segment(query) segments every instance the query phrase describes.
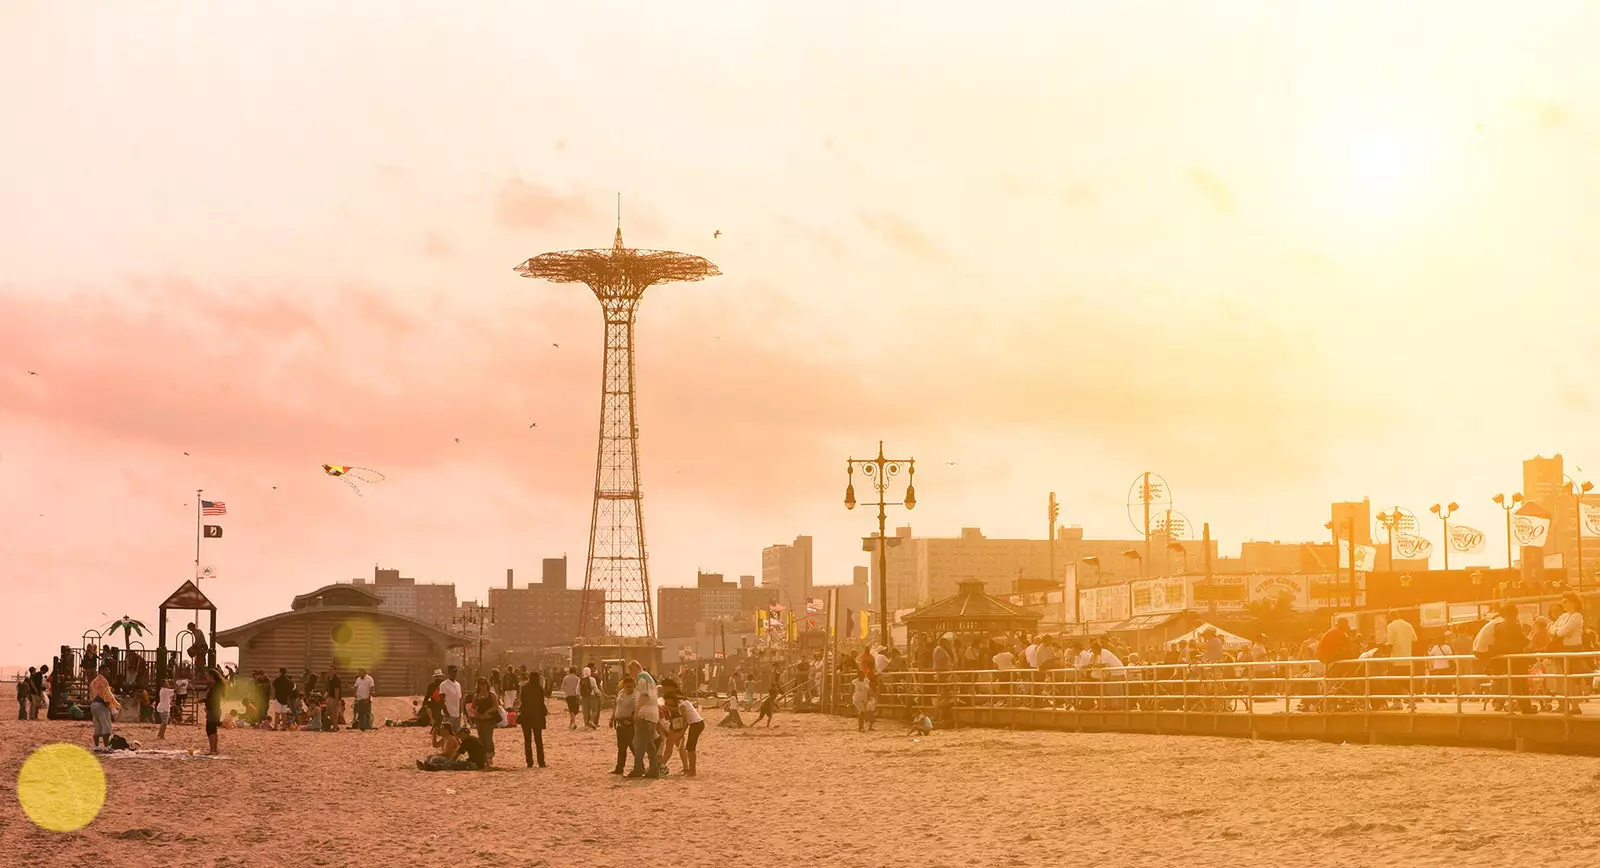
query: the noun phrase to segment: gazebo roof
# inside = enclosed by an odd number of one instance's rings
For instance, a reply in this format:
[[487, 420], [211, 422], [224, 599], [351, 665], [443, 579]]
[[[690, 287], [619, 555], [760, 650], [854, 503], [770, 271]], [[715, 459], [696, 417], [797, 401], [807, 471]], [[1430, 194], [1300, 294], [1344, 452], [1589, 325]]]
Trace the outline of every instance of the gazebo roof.
[[1007, 602], [985, 593], [983, 583], [979, 581], [958, 582], [958, 593], [903, 616], [902, 620], [909, 628], [932, 632], [973, 632], [1027, 630], [1034, 628], [1043, 618], [1042, 614]]

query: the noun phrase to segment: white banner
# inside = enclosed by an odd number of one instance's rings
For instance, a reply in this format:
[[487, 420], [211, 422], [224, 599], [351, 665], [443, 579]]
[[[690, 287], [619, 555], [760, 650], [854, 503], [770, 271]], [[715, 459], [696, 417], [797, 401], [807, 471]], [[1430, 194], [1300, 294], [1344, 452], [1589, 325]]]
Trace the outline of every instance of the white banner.
[[1581, 531], [1583, 536], [1590, 537], [1600, 536], [1600, 507], [1586, 503], [1580, 504], [1581, 524]]
[[1558, 569], [1564, 567], [1564, 559], [1562, 553], [1558, 552], [1553, 554], [1544, 555], [1544, 567], [1547, 569]]
[[1449, 542], [1451, 551], [1459, 553], [1472, 554], [1482, 553], [1486, 547], [1486, 538], [1483, 532], [1464, 525], [1451, 525], [1449, 529]]
[[1513, 535], [1520, 546], [1541, 546], [1545, 544], [1550, 526], [1550, 519], [1546, 517], [1522, 514], [1519, 513], [1512, 518]]
[[1431, 542], [1425, 538], [1414, 534], [1402, 532], [1395, 532], [1393, 542], [1393, 551], [1395, 559], [1414, 560], [1425, 560], [1430, 557], [1433, 549]]
[[[1377, 552], [1377, 547], [1370, 545], [1356, 545], [1356, 561], [1355, 568], [1357, 572], [1372, 572], [1375, 568]], [[1344, 570], [1350, 569], [1350, 540], [1340, 539], [1339, 569]]]

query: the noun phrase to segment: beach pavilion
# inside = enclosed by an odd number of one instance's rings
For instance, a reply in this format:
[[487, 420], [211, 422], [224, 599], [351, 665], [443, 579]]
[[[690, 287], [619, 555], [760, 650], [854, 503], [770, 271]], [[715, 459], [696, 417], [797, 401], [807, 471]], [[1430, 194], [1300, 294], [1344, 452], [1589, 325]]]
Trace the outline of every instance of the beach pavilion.
[[947, 634], [957, 637], [978, 637], [987, 640], [995, 636], [1017, 633], [1035, 633], [1044, 615], [985, 593], [983, 581], [959, 581], [956, 594], [904, 615], [901, 621], [906, 625], [908, 633], [924, 633], [936, 640]]
[[305, 669], [320, 673], [336, 667], [348, 685], [359, 667], [368, 669], [373, 675], [377, 695], [412, 695], [424, 690], [434, 669], [444, 666], [449, 649], [465, 646], [473, 640], [429, 623], [380, 608], [384, 599], [358, 585], [332, 584], [293, 598], [291, 610], [216, 633], [217, 645], [239, 648], [239, 672], [266, 671], [271, 677], [281, 667], [298, 677]]

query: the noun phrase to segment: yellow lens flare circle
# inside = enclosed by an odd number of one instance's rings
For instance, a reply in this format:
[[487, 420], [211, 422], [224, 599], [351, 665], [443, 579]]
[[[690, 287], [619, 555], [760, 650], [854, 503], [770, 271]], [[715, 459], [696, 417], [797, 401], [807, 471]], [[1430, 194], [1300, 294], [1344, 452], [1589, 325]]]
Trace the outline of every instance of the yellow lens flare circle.
[[76, 831], [88, 825], [97, 817], [104, 805], [107, 792], [105, 775], [98, 758], [88, 750], [73, 744], [58, 743], [42, 747], [34, 751], [23, 764], [18, 776], [16, 792], [20, 805], [31, 821], [44, 830], [63, 833]]

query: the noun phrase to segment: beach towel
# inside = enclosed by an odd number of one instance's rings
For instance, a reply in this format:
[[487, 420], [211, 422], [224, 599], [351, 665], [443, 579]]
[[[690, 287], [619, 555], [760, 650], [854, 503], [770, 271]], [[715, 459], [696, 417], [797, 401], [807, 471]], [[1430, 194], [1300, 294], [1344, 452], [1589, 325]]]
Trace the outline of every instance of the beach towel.
[[224, 757], [208, 755], [192, 751], [184, 750], [133, 749], [117, 750], [110, 750], [102, 748], [93, 751], [105, 759], [132, 759], [177, 760], [187, 761], [192, 760], [211, 760], [224, 759]]

